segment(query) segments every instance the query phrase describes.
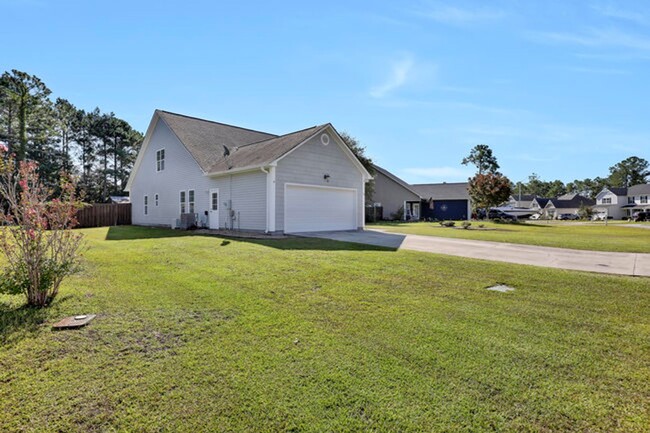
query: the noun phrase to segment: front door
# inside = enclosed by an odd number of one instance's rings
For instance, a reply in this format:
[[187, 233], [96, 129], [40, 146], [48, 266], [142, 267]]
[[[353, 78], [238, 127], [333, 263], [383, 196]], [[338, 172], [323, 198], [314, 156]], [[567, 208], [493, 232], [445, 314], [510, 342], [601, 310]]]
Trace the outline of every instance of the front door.
[[420, 203], [413, 203], [412, 206], [412, 219], [418, 221], [420, 218]]
[[209, 229], [219, 229], [219, 189], [210, 189], [210, 199], [209, 222]]

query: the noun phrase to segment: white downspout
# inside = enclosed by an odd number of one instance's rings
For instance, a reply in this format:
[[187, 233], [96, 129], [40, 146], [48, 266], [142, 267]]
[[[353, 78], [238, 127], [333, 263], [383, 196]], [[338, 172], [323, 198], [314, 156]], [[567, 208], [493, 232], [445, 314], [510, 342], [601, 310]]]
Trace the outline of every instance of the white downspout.
[[260, 168], [262, 172], [266, 174], [267, 184], [266, 227], [266, 232], [268, 233], [276, 231], [275, 225], [276, 199], [275, 189], [276, 177], [276, 167], [273, 165], [269, 165], [268, 170], [263, 167]]

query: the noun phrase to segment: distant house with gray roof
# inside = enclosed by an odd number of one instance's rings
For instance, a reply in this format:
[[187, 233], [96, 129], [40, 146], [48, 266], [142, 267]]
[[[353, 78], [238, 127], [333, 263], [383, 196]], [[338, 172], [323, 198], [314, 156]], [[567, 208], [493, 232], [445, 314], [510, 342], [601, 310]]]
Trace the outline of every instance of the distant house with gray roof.
[[628, 188], [624, 187], [615, 188], [613, 187], [606, 187], [596, 196], [596, 204], [593, 209], [595, 214], [600, 218], [626, 219], [633, 217], [635, 213], [646, 210], [650, 210], [650, 184], [638, 184]]
[[586, 207], [591, 208], [596, 202], [596, 201], [578, 194], [566, 194], [555, 198], [549, 199], [544, 208], [544, 212], [548, 218], [556, 219], [563, 214], [573, 214], [577, 215], [581, 208]]
[[409, 184], [384, 168], [374, 165], [375, 172], [374, 181], [373, 202], [383, 207], [383, 219], [392, 219], [403, 208], [402, 219], [410, 221], [427, 220], [463, 220], [471, 218], [471, 207], [467, 182], [451, 183]]
[[283, 135], [276, 135], [160, 110], [155, 110], [126, 188], [130, 192], [133, 224], [174, 227], [181, 221], [193, 221], [195, 225], [218, 229], [235, 229], [286, 233], [331, 230], [355, 230], [364, 226], [364, 186], [372, 177], [345, 144], [333, 126], [328, 123]]
[[409, 207], [404, 203], [420, 203], [421, 197], [410, 185], [389, 171], [377, 165], [372, 165], [375, 171], [372, 202], [373, 205], [382, 207], [383, 215], [383, 219], [393, 219], [400, 214], [400, 210]]
[[421, 219], [440, 220], [467, 220], [471, 218], [471, 202], [468, 189], [469, 185], [467, 182], [462, 182], [450, 183], [444, 182], [442, 183], [415, 184], [411, 187], [422, 196], [421, 215]]

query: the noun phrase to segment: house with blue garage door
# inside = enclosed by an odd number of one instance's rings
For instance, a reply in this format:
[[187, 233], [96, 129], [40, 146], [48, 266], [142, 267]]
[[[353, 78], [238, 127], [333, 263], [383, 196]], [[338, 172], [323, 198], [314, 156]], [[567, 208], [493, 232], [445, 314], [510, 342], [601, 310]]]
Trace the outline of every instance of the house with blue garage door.
[[373, 202], [383, 207], [383, 219], [393, 219], [396, 214], [401, 214], [401, 219], [408, 221], [431, 220], [467, 220], [471, 218], [471, 205], [467, 182], [453, 183], [409, 184], [384, 168], [374, 165], [375, 172], [373, 194]]
[[471, 219], [471, 203], [468, 189], [469, 185], [467, 182], [451, 183], [442, 182], [444, 183], [418, 184], [411, 185], [412, 189], [417, 192], [422, 198], [420, 206], [420, 219], [431, 220], [467, 220]]
[[336, 230], [356, 230], [364, 227], [365, 184], [373, 178], [346, 145], [334, 127], [328, 123], [281, 135], [268, 133], [160, 110], [155, 110], [126, 188], [130, 192], [133, 224], [152, 226], [195, 226], [216, 229], [238, 229], [273, 233], [278, 232], [291, 233]]

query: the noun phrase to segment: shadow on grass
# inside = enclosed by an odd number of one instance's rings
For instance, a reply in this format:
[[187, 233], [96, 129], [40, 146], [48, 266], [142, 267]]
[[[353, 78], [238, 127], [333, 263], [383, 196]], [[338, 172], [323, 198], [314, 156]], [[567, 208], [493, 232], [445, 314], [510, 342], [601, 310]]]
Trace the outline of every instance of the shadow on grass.
[[115, 241], [124, 240], [135, 240], [178, 237], [194, 236], [196, 234], [192, 231], [180, 230], [175, 230], [163, 228], [136, 226], [111, 226], [108, 230], [105, 240]]
[[[221, 242], [221, 246], [227, 246], [234, 242], [244, 242], [282, 250], [313, 250], [334, 251], [338, 250], [361, 251], [395, 251], [397, 247], [389, 247], [350, 242], [343, 240], [335, 240], [311, 237], [296, 237], [273, 239], [257, 239], [214, 235], [189, 231], [174, 230], [162, 228], [157, 228], [134, 226], [115, 226], [109, 228], [105, 239], [111, 241], [130, 240], [157, 239], [177, 237], [205, 237], [223, 239], [229, 239]], [[403, 235], [391, 234], [380, 234], [386, 238], [403, 239]]]
[[32, 307], [23, 303], [19, 305], [9, 302], [0, 302], [0, 344], [4, 345], [26, 337], [36, 332], [41, 325], [48, 320], [50, 307], [57, 306], [68, 300], [71, 296], [56, 297], [52, 306], [43, 308]]

